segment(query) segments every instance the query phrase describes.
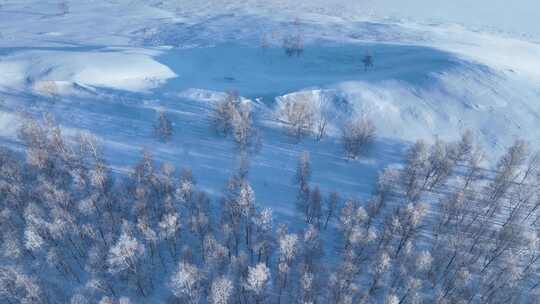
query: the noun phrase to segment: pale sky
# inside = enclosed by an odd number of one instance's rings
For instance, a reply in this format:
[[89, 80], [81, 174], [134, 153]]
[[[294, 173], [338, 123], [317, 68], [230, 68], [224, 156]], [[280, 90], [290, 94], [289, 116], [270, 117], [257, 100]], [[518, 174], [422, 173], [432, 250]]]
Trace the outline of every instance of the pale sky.
[[[366, 0], [377, 15], [388, 15], [402, 17], [409, 17], [420, 20], [427, 21], [443, 21], [457, 23], [461, 23], [475, 27], [479, 26], [495, 28], [501, 30], [525, 33], [540, 37], [540, 0], [449, 0], [445, 1], [439, 0]], [[352, 0], [355, 1], [364, 1], [362, 0]]]

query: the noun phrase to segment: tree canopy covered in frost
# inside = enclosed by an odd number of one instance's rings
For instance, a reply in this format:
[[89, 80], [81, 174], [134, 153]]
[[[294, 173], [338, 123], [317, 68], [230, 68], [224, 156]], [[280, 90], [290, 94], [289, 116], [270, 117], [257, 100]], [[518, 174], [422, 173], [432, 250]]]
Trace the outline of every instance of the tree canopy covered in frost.
[[217, 102], [215, 106], [212, 118], [214, 127], [217, 132], [226, 136], [232, 134], [234, 140], [241, 151], [245, 151], [246, 149], [256, 147], [259, 139], [257, 131], [253, 125], [253, 113], [252, 104], [245, 102], [243, 102], [237, 92], [231, 91], [227, 93], [224, 99]]
[[[304, 224], [296, 228], [276, 220], [271, 209], [258, 207], [256, 194], [249, 181], [249, 154], [244, 154], [238, 170], [232, 174], [219, 199], [215, 200], [199, 189], [195, 178], [188, 167], [178, 171], [170, 164], [157, 162], [149, 151], [144, 151], [128, 175], [113, 174], [95, 138], [88, 133], [67, 140], [51, 116], [38, 121], [27, 116], [18, 136], [25, 146], [25, 156], [5, 148], [0, 148], [0, 303], [199, 303], [203, 304], [250, 303], [533, 303], [539, 302], [540, 230], [540, 154], [532, 153], [525, 142], [517, 140], [493, 168], [481, 168], [482, 153], [468, 132], [459, 141], [449, 143], [437, 140], [430, 144], [420, 141], [408, 147], [402, 168], [387, 168], [380, 173], [372, 196], [367, 201], [341, 195], [339, 190], [311, 184], [312, 166], [308, 151], [300, 155], [293, 184], [298, 190], [297, 196], [290, 198]], [[218, 120], [220, 128], [246, 123], [244, 113], [242, 119]], [[230, 99], [221, 105], [227, 110]]]

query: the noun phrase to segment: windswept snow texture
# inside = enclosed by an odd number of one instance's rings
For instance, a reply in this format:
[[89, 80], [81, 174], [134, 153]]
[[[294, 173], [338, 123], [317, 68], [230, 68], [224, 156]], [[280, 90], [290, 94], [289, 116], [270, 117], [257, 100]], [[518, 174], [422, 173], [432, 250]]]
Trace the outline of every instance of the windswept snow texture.
[[[200, 176], [201, 187], [217, 197], [236, 166], [238, 152], [230, 138], [222, 138], [211, 130], [210, 116], [213, 104], [229, 90], [235, 90], [256, 105], [256, 116], [263, 140], [260, 152], [252, 156], [250, 178], [260, 204], [273, 207], [279, 216], [293, 219], [295, 191], [292, 182], [296, 161], [301, 151], [310, 150], [314, 170], [313, 183], [321, 185], [323, 192], [338, 190], [347, 196], [368, 197], [377, 172], [386, 166], [401, 163], [404, 148], [417, 139], [432, 140], [437, 137], [451, 141], [466, 129], [471, 129], [492, 160], [517, 138], [524, 138], [540, 149], [540, 138], [535, 132], [540, 124], [540, 46], [534, 42], [468, 30], [466, 26], [443, 24], [444, 18], [430, 25], [379, 18], [377, 10], [343, 1], [344, 8], [321, 1], [306, 2], [276, 1], [71, 1], [68, 13], [60, 12], [55, 1], [4, 1], [0, 13], [0, 139], [16, 146], [17, 112], [53, 113], [68, 135], [87, 129], [102, 139], [108, 161], [121, 173], [129, 169], [145, 147], [151, 150], [157, 159], [192, 168], [195, 176]], [[305, 94], [331, 115], [328, 137], [319, 142], [310, 137], [298, 143], [285, 133], [278, 111], [280, 102], [296, 94]], [[377, 140], [367, 155], [356, 161], [346, 161], [339, 140], [340, 127], [345, 119], [362, 114], [373, 120], [377, 128]], [[172, 119], [175, 132], [170, 143], [159, 143], [151, 132], [159, 110], [165, 111]], [[288, 58], [280, 47], [284, 37], [291, 33], [298, 33], [305, 37], [306, 49], [301, 57]], [[365, 72], [361, 59], [366, 54], [373, 54], [375, 66]], [[269, 48], [260, 48], [264, 38]]]

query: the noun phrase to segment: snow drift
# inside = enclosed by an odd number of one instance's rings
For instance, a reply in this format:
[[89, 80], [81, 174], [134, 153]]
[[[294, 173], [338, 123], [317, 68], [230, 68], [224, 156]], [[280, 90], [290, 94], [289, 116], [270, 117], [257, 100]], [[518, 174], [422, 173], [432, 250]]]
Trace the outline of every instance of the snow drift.
[[166, 80], [176, 76], [168, 67], [155, 61], [152, 57], [160, 53], [146, 50], [126, 49], [105, 49], [96, 51], [38, 50], [16, 52], [3, 58], [0, 62], [0, 71], [4, 71], [9, 76], [0, 79], [0, 87], [11, 88], [31, 85], [37, 93], [48, 95], [54, 90], [62, 93], [59, 87], [65, 82], [93, 86], [133, 91], [145, 91], [157, 87]]

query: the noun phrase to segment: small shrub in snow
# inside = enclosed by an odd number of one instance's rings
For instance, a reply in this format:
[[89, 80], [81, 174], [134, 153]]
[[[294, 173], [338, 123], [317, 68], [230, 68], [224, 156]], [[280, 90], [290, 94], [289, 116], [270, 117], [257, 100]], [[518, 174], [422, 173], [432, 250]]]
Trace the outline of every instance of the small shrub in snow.
[[59, 15], [65, 15], [69, 14], [70, 10], [70, 7], [67, 1], [63, 1], [58, 4]]
[[270, 43], [267, 34], [263, 34], [260, 41], [260, 47], [264, 50], [269, 48], [270, 47]]
[[304, 44], [303, 37], [299, 34], [293, 34], [291, 35], [287, 35], [283, 40], [282, 46], [287, 56], [291, 57], [295, 56], [298, 57], [302, 55], [304, 50]]
[[366, 53], [363, 58], [362, 61], [364, 67], [364, 71], [366, 71], [374, 66], [373, 57], [370, 53]]
[[284, 50], [286, 55], [290, 57], [297, 56], [297, 57], [301, 56], [304, 50], [304, 41], [303, 37], [300, 32], [299, 27], [300, 23], [297, 17], [293, 24], [294, 28], [293, 31], [297, 33], [292, 32], [286, 35], [283, 39], [282, 46]]

